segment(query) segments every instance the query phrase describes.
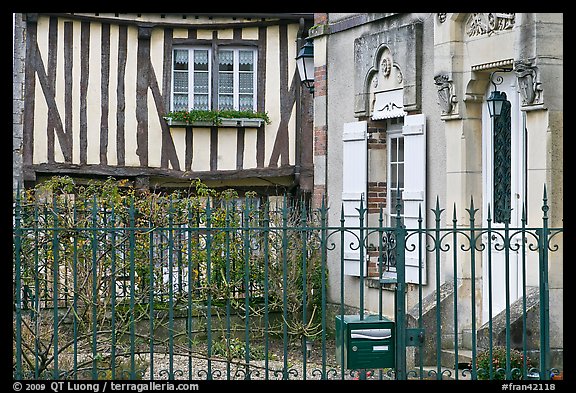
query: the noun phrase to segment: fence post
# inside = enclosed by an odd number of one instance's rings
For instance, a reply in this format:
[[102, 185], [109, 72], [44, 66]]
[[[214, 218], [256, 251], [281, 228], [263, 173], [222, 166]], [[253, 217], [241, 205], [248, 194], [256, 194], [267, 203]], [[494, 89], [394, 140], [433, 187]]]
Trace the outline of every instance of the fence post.
[[396, 240], [396, 268], [397, 274], [396, 295], [395, 293], [396, 301], [395, 319], [396, 327], [396, 362], [395, 367], [397, 380], [407, 380], [406, 369], [406, 304], [405, 291], [406, 287], [405, 278], [405, 241], [406, 231], [402, 223], [401, 210], [400, 193], [398, 189], [396, 201], [396, 223], [394, 228]]
[[211, 269], [212, 237], [212, 222], [211, 201], [209, 196], [206, 202], [206, 207], [205, 211], [206, 215], [206, 277], [207, 281], [206, 285], [207, 291], [207, 302], [206, 306], [207, 326], [207, 379], [212, 381], [212, 330], [211, 321], [212, 309], [211, 311], [212, 303], [212, 273]]
[[58, 213], [56, 196], [53, 194], [53, 215], [54, 219], [53, 248], [53, 315], [54, 319], [53, 323], [54, 349], [54, 364], [53, 379], [59, 379], [59, 372], [58, 370], [59, 366], [58, 357], [59, 353], [58, 319], [59, 321], [58, 312], [58, 289], [59, 273], [58, 275], [59, 267], [58, 262], [59, 254], [58, 224]]
[[548, 217], [547, 213], [549, 209], [547, 202], [547, 196], [546, 185], [544, 185], [543, 199], [542, 212], [543, 210], [542, 226], [539, 238], [539, 264], [540, 278], [539, 282], [540, 300], [539, 304], [540, 312], [540, 380], [550, 380], [550, 361], [549, 354], [550, 350], [549, 329], [549, 302], [548, 263], [548, 237], [549, 233], [548, 226]]
[[[471, 322], [472, 330], [471, 328], [472, 354], [472, 378], [477, 379], [476, 361], [477, 357], [477, 346], [476, 333], [477, 329], [476, 324], [476, 271], [476, 252], [475, 215], [478, 209], [474, 208], [473, 197], [471, 197], [470, 208], [468, 209], [470, 225], [470, 248], [471, 252], [470, 257], [471, 279]], [[507, 331], [509, 331], [509, 322], [507, 322]], [[459, 346], [457, 340], [455, 343], [455, 347]], [[453, 301], [456, 302], [456, 294]]]
[[322, 379], [326, 379], [326, 328], [327, 330], [326, 321], [326, 279], [327, 239], [327, 209], [325, 205], [325, 197], [323, 194], [320, 213], [321, 221], [321, 281], [322, 313], [321, 317], [322, 329]]
[[16, 324], [15, 328], [16, 342], [16, 364], [15, 379], [22, 379], [22, 372], [21, 368], [22, 364], [22, 358], [21, 341], [22, 337], [21, 332], [21, 270], [21, 236], [22, 232], [21, 227], [21, 209], [20, 186], [18, 183], [15, 206], [15, 236], [14, 240], [15, 252], [15, 302]]
[[132, 380], [136, 379], [135, 370], [135, 295], [135, 229], [135, 223], [134, 198], [132, 195], [130, 199], [129, 216], [129, 258], [130, 270], [129, 274], [130, 286], [130, 352], [131, 356], [130, 363], [130, 377]]
[[436, 373], [437, 380], [442, 378], [441, 361], [441, 331], [442, 331], [440, 310], [441, 308], [440, 286], [441, 278], [440, 272], [441, 260], [441, 233], [440, 228], [441, 214], [446, 209], [440, 209], [438, 196], [437, 195], [435, 209], [433, 210], [435, 217], [435, 223], [434, 238], [435, 242], [434, 247], [435, 252], [436, 270], [435, 278], [436, 284], [436, 288], [435, 292], [436, 296], [436, 365], [437, 366]]

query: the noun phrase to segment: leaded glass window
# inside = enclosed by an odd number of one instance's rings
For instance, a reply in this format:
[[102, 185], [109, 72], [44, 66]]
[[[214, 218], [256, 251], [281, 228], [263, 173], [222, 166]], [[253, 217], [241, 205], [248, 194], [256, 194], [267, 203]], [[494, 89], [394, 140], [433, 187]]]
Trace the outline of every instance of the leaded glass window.
[[493, 147], [494, 151], [493, 174], [493, 188], [494, 218], [494, 222], [501, 223], [510, 223], [511, 210], [511, 126], [511, 104], [508, 100], [503, 102], [501, 115], [494, 118], [494, 126]]

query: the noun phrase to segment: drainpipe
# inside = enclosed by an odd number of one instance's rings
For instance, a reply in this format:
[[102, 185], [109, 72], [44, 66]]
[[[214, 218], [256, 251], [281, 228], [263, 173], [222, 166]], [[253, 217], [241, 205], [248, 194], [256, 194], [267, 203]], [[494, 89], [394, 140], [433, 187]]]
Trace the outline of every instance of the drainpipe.
[[[295, 128], [296, 126], [295, 138], [295, 160], [294, 183], [293, 190], [300, 186], [301, 164], [301, 145], [300, 147], [301, 139], [302, 115], [302, 105], [301, 101], [302, 91], [302, 86], [301, 83], [299, 87], [296, 91], [296, 121]], [[304, 32], [305, 32], [305, 22], [303, 16], [299, 20], [299, 29], [297, 35], [297, 49], [296, 53], [298, 53], [302, 45]]]

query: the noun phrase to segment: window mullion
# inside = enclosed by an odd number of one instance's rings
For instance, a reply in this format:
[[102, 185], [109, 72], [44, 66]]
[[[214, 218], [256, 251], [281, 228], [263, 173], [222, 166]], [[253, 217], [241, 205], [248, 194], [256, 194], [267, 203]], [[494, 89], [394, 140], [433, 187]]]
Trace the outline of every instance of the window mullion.
[[233, 102], [234, 102], [233, 106], [235, 110], [239, 110], [239, 50], [234, 48], [233, 53]]
[[189, 49], [189, 62], [188, 71], [189, 75], [188, 80], [188, 110], [192, 109], [194, 105], [195, 93], [194, 88], [195, 84], [194, 77], [195, 72], [194, 53], [195, 49]]

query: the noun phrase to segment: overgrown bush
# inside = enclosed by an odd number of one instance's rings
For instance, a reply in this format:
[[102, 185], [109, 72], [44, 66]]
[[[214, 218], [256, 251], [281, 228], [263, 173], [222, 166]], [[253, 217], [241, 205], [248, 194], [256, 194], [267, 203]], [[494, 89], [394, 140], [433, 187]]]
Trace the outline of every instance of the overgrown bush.
[[[281, 335], [284, 330], [293, 338], [312, 337], [320, 332], [320, 247], [318, 233], [311, 229], [305, 232], [296, 228], [301, 225], [312, 226], [315, 222], [310, 212], [291, 202], [277, 210], [258, 202], [253, 192], [240, 197], [234, 190], [215, 191], [199, 181], [191, 182], [189, 190], [176, 191], [170, 194], [136, 190], [125, 180], [110, 179], [77, 184], [71, 177], [55, 177], [23, 192], [15, 207], [14, 252], [14, 271], [18, 270], [21, 278], [18, 284], [14, 275], [14, 294], [20, 291], [22, 306], [19, 319], [20, 351], [14, 346], [14, 368], [17, 352], [22, 359], [20, 368], [23, 373], [46, 373], [53, 367], [56, 353], [59, 359], [58, 371], [89, 370], [95, 353], [99, 356], [99, 370], [125, 367], [119, 360], [128, 353], [147, 351], [151, 338], [156, 348], [187, 354], [190, 344], [133, 328], [138, 324], [148, 326], [151, 318], [155, 330], [169, 330], [174, 317], [194, 315], [220, 319], [220, 323], [212, 323], [213, 339], [228, 344], [223, 326], [230, 321], [230, 313], [243, 317], [260, 317], [265, 311], [286, 313], [286, 318], [269, 322], [268, 326], [250, 328], [250, 338], [261, 338], [264, 333]], [[204, 332], [207, 326], [195, 326], [194, 330], [172, 332], [172, 338], [192, 337]], [[54, 309], [58, 308], [56, 328], [54, 322]], [[243, 321], [231, 329], [244, 329]], [[237, 350], [220, 351], [229, 355]]]

